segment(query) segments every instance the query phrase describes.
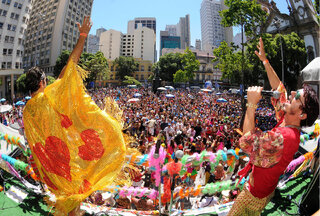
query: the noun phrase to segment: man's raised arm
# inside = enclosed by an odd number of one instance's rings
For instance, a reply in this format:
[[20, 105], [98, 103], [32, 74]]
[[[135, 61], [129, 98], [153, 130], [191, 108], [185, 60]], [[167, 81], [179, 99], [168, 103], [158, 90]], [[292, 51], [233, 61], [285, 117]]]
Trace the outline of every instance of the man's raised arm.
[[257, 47], [259, 51], [255, 51], [255, 53], [263, 63], [266, 70], [270, 85], [271, 85], [272, 89], [277, 89], [280, 83], [280, 80], [276, 73], [270, 64], [266, 56], [262, 39], [260, 36], [259, 46], [258, 44]]
[[[77, 43], [69, 57], [68, 62], [72, 60], [73, 62], [77, 64], [80, 58], [81, 54], [82, 53], [86, 38], [90, 30], [92, 25], [89, 16], [85, 16], [83, 22], [82, 27], [79, 22], [77, 24], [80, 34]], [[59, 79], [61, 79], [63, 76], [65, 71], [65, 67], [64, 67], [61, 72], [58, 78]]]

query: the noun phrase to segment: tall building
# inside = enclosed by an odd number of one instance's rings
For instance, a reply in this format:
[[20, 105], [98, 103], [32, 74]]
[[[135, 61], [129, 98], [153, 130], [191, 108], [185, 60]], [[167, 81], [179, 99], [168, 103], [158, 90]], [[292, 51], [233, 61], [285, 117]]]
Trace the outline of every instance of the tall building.
[[122, 55], [121, 48], [122, 50], [122, 45], [123, 35], [120, 31], [116, 31], [116, 30], [111, 29], [101, 33], [100, 38], [100, 51], [103, 52], [104, 56], [108, 59], [113, 60], [117, 58]]
[[105, 32], [107, 30], [103, 28], [100, 28], [96, 30], [96, 35], [89, 34], [88, 37], [88, 47], [87, 52], [90, 53], [94, 54], [98, 52], [99, 51], [100, 41], [100, 37], [101, 33]]
[[177, 36], [177, 25], [166, 25], [165, 31], [167, 31], [170, 37], [171, 36]]
[[180, 20], [178, 24], [177, 25], [177, 35], [180, 36], [181, 42], [181, 48], [183, 49], [187, 49], [185, 48], [190, 47], [190, 37], [191, 39], [190, 32], [190, 17], [188, 13], [185, 17], [180, 17]]
[[150, 61], [154, 63], [156, 58], [155, 53], [156, 36], [153, 30], [147, 27], [143, 27], [140, 23], [137, 28], [133, 30], [132, 34], [123, 34], [119, 31], [113, 30], [109, 30], [101, 34], [100, 41], [100, 49], [104, 54], [107, 59], [113, 60], [120, 56], [130, 56], [135, 58], [139, 58], [146, 61]]
[[138, 17], [140, 18], [136, 18], [133, 20], [128, 21], [127, 32], [127, 34], [133, 34], [135, 28], [136, 29], [137, 29], [139, 24], [143, 25], [142, 26], [142, 27], [146, 27], [154, 30], [155, 35], [156, 33], [156, 18], [152, 17]]
[[201, 50], [201, 40], [200, 39], [196, 39], [195, 43], [195, 47], [197, 50]]
[[221, 18], [218, 12], [226, 8], [225, 7], [223, 3], [223, 0], [203, 0], [201, 4], [200, 14], [201, 24], [202, 47], [203, 50], [210, 51], [214, 48], [219, 46], [222, 41], [232, 42], [232, 37], [233, 37], [231, 28], [227, 29], [224, 28], [221, 23]]
[[23, 58], [24, 48], [23, 44], [25, 39], [24, 35], [30, 18], [30, 12], [32, 8], [32, 1], [19, 1], [3, 0], [0, 3], [0, 53], [1, 51], [0, 59], [0, 97], [13, 98], [14, 96], [14, 87], [13, 83], [17, 78], [17, 76], [23, 73], [23, 66], [22, 62]]
[[165, 48], [181, 48], [180, 36], [171, 36], [170, 35], [168, 31], [160, 31], [160, 56], [162, 56], [162, 49]]
[[[77, 22], [81, 23], [85, 16], [90, 16], [91, 14], [93, 0], [39, 0], [34, 1], [26, 36], [25, 45], [25, 53], [23, 61], [24, 63], [24, 68], [29, 68], [36, 65], [42, 67], [47, 73], [52, 74], [57, 59], [63, 50], [72, 50], [77, 42], [79, 35], [77, 24]], [[87, 43], [84, 48], [84, 51], [87, 52]]]
[[[188, 47], [190, 47], [190, 42], [191, 38], [190, 33], [190, 17], [188, 13], [185, 17], [180, 17], [179, 22], [178, 24], [174, 25], [166, 25], [166, 27], [165, 31], [167, 31], [170, 37], [171, 36], [179, 36], [180, 38], [180, 47], [181, 49], [185, 49]], [[161, 53], [161, 50], [160, 51]]]

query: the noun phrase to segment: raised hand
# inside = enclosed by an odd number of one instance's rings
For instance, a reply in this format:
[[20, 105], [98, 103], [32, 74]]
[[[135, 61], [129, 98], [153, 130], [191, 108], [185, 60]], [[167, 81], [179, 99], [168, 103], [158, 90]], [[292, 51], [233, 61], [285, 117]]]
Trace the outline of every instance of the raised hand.
[[92, 26], [92, 23], [89, 16], [85, 16], [83, 22], [81, 26], [80, 23], [77, 23], [77, 24], [80, 34], [83, 33], [88, 34]]
[[259, 58], [262, 62], [263, 61], [267, 60], [264, 48], [263, 42], [261, 37], [260, 36], [259, 45], [257, 45], [257, 47], [259, 51], [260, 52], [256, 51], [255, 52], [255, 53]]

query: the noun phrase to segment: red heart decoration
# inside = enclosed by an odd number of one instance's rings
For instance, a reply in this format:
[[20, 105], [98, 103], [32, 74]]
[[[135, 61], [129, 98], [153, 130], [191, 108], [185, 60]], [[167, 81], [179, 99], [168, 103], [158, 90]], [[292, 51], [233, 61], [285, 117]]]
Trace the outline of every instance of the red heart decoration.
[[104, 148], [100, 139], [99, 135], [95, 130], [91, 129], [84, 130], [86, 131], [81, 132], [81, 139], [84, 141], [85, 145], [80, 146], [79, 149], [79, 154], [78, 152], [79, 157], [85, 160], [89, 161], [96, 160], [100, 159], [103, 155], [104, 153]]
[[62, 118], [61, 122], [61, 126], [65, 128], [66, 128], [70, 127], [73, 123], [72, 122], [69, 118], [68, 116], [61, 114], [60, 114]]
[[60, 139], [54, 136], [50, 136], [46, 139], [46, 143], [44, 147], [41, 143], [36, 143], [34, 147], [34, 151], [38, 158], [40, 162], [46, 171], [49, 172], [53, 173], [66, 179], [71, 182], [72, 180], [70, 172], [70, 164], [69, 166], [70, 159], [70, 155], [69, 150], [66, 144]]

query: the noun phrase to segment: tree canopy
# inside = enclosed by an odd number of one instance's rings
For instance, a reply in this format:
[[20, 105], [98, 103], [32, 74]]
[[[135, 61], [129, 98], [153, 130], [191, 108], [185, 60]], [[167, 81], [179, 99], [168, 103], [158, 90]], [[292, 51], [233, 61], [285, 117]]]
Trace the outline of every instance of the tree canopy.
[[85, 54], [82, 59], [85, 60], [85, 59], [87, 60], [79, 63], [81, 63], [83, 68], [88, 71], [90, 72], [88, 77], [86, 80], [87, 83], [97, 81], [98, 79], [103, 80], [108, 78], [109, 72], [108, 62], [106, 58], [104, 56], [102, 52], [98, 52], [94, 55], [87, 55]]
[[114, 60], [113, 64], [115, 67], [116, 72], [116, 76], [118, 76], [121, 81], [125, 80], [125, 76], [132, 76], [134, 72], [138, 70], [139, 64], [133, 57], [129, 57], [121, 56]]
[[255, 36], [258, 31], [259, 27], [265, 22], [267, 13], [262, 9], [260, 4], [258, 4], [256, 0], [225, 0], [225, 4], [228, 8], [220, 12], [220, 16], [222, 17], [222, 23], [225, 27], [229, 27], [234, 26], [243, 25], [246, 35], [249, 37]]
[[162, 80], [165, 81], [173, 82], [174, 76], [174, 75], [178, 70], [182, 70], [183, 68], [182, 58], [183, 58], [181, 53], [169, 53], [160, 57], [158, 62], [153, 65], [153, 72], [155, 73], [156, 70], [158, 70], [160, 79]]

